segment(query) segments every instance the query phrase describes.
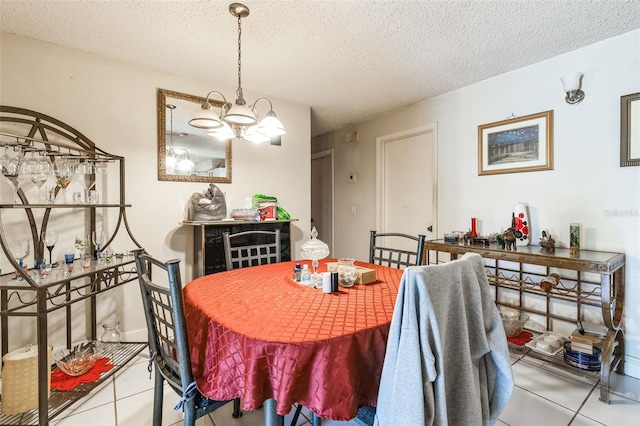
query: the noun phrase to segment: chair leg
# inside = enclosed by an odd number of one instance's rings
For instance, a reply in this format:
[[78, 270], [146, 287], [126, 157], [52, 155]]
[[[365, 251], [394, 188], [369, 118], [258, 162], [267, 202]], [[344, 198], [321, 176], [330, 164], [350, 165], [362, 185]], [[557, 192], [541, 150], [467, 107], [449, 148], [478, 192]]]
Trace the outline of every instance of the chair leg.
[[290, 426], [296, 426], [296, 424], [302, 409], [302, 405], [300, 404], [299, 403], [294, 414], [291, 421]]
[[187, 426], [195, 426], [196, 415], [195, 410], [195, 402], [192, 398], [191, 400], [185, 402], [183, 407], [184, 409], [184, 425]]
[[322, 419], [314, 413], [312, 413], [312, 426], [321, 426], [322, 422]]
[[233, 401], [233, 410], [232, 417], [234, 418], [238, 418], [242, 416], [242, 412], [240, 410], [240, 398], [235, 398]]
[[155, 373], [154, 401], [153, 410], [153, 426], [162, 426], [163, 397], [164, 379], [160, 373], [156, 368]]

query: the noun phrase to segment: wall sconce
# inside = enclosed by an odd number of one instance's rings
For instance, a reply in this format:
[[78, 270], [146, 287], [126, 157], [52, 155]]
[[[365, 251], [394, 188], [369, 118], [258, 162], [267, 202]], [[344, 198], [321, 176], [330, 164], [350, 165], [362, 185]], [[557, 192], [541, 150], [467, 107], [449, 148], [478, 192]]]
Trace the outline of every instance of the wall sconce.
[[581, 102], [584, 98], [585, 94], [580, 88], [581, 84], [581, 79], [584, 73], [576, 72], [572, 72], [574, 73], [569, 73], [563, 76], [561, 79], [566, 96], [565, 101], [569, 104], [573, 105]]

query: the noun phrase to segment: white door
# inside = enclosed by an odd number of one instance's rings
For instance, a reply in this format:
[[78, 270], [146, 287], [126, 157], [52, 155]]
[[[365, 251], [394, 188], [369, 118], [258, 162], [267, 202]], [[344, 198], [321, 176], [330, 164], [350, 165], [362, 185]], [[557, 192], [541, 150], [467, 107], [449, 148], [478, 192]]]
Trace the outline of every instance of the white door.
[[329, 246], [331, 253], [333, 253], [333, 154], [333, 150], [328, 150], [311, 155], [311, 224], [316, 227], [318, 234], [318, 238]]
[[437, 212], [437, 126], [435, 124], [377, 138], [377, 158], [378, 162], [377, 177], [377, 232], [396, 232], [414, 235], [423, 234], [429, 239], [434, 239], [437, 234], [436, 228]]

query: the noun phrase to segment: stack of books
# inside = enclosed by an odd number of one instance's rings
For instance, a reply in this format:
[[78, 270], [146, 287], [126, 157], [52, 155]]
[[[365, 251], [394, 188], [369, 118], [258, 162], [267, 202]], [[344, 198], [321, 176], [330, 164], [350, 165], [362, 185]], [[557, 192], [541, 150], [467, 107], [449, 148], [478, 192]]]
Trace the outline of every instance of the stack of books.
[[571, 350], [587, 354], [594, 354], [594, 346], [599, 347], [602, 342], [602, 337], [597, 335], [589, 334], [582, 334], [577, 331], [574, 331], [570, 338], [571, 344]]

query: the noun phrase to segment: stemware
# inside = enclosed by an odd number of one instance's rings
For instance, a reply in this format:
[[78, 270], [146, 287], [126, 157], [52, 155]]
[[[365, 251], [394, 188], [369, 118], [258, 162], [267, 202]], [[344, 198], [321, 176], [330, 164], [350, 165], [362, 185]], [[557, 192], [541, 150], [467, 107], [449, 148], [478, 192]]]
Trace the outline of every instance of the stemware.
[[101, 231], [92, 231], [92, 241], [95, 247], [95, 259], [99, 259], [100, 257], [100, 246], [103, 244], [105, 236], [103, 231], [99, 230]]
[[[87, 189], [90, 195], [92, 194], [91, 190], [96, 190], [96, 187], [98, 176], [103, 176], [107, 174], [107, 165], [108, 165], [106, 161], [95, 161], [91, 166], [90, 164], [91, 170], [87, 172], [89, 179], [89, 183]], [[96, 191], [94, 193], [93, 200], [89, 201], [94, 204], [98, 202], [97, 195]]]
[[58, 239], [58, 232], [56, 231], [47, 231], [45, 234], [44, 242], [49, 252], [50, 256], [50, 263], [52, 263], [52, 251]]
[[75, 248], [79, 251], [79, 255], [81, 259], [82, 257], [85, 253], [86, 248], [89, 244], [88, 236], [84, 236], [80, 237], [75, 237], [75, 244], [74, 242]]
[[22, 155], [20, 150], [17, 155], [12, 158], [7, 162], [3, 161], [2, 168], [2, 172], [5, 177], [8, 181], [12, 187], [14, 191], [14, 204], [18, 204], [18, 199], [17, 192], [19, 187], [21, 183], [19, 179], [20, 177], [20, 171], [23, 160]]
[[85, 200], [80, 203], [88, 201], [88, 187], [86, 183], [86, 176], [88, 175], [90, 176], [92, 172], [92, 167], [91, 163], [87, 163], [77, 162], [73, 167], [73, 179], [83, 188], [82, 196]]
[[[23, 259], [30, 254], [30, 250], [29, 241], [25, 239], [26, 240], [17, 240], [10, 243], [10, 248], [11, 252], [15, 259], [19, 261], [19, 266], [22, 270], [23, 266]], [[22, 278], [17, 271], [16, 274], [16, 280], [22, 280]]]
[[38, 190], [38, 202], [42, 204], [42, 185], [46, 182], [50, 175], [52, 170], [52, 165], [46, 157], [36, 159], [32, 158], [27, 161], [27, 172], [31, 177], [32, 183], [37, 186]]
[[71, 182], [73, 177], [72, 169], [72, 165], [66, 158], [60, 158], [55, 161], [54, 168], [57, 182], [61, 189], [60, 194], [61, 198], [61, 204], [66, 204], [66, 192], [67, 188]]

